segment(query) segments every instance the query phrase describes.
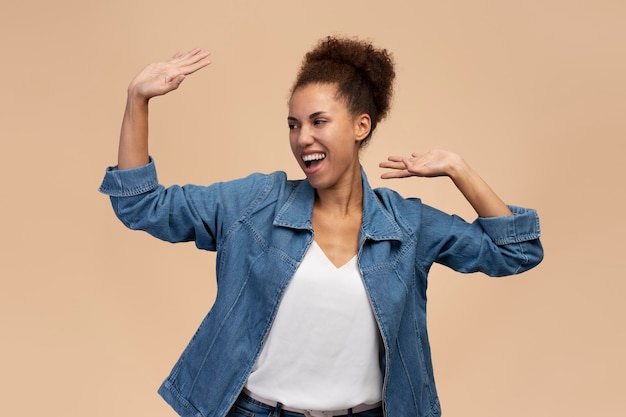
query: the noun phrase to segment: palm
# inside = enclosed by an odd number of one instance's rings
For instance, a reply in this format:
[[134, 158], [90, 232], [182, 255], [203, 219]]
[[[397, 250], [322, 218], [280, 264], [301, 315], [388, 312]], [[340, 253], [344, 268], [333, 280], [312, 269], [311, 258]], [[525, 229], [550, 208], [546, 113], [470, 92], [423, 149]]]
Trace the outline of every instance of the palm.
[[381, 178], [400, 178], [412, 176], [427, 177], [435, 177], [448, 175], [448, 170], [451, 165], [458, 156], [454, 153], [441, 150], [432, 150], [423, 154], [417, 153], [413, 153], [410, 157], [390, 156], [387, 161], [381, 163], [380, 167], [392, 170], [383, 174]]
[[163, 95], [173, 90], [177, 89], [186, 76], [193, 73], [206, 66], [211, 62], [208, 60], [209, 52], [198, 49], [194, 49], [184, 54], [177, 53], [170, 59], [166, 61], [153, 63], [145, 67], [131, 82], [129, 86], [129, 92], [143, 99], [149, 99], [156, 96]]

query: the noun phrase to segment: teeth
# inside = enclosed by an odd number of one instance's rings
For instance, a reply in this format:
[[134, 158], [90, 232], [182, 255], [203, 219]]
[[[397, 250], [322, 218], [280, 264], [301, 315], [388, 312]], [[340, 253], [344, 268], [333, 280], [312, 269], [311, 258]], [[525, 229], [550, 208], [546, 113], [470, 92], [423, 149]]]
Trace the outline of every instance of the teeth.
[[324, 159], [326, 156], [325, 154], [321, 153], [317, 154], [315, 154], [307, 155], [303, 156], [302, 158], [304, 162], [310, 162], [312, 161]]

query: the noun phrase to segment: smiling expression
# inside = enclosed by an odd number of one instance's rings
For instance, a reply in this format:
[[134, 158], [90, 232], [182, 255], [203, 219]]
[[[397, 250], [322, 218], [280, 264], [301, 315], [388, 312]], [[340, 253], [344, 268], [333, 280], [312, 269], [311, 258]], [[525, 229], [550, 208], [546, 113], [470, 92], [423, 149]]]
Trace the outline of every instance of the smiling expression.
[[322, 84], [314, 83], [300, 87], [293, 93], [289, 105], [288, 125], [290, 130], [289, 134], [291, 149], [298, 163], [315, 189], [328, 189], [351, 184], [357, 174], [360, 180], [360, 165], [358, 155], [360, 142], [366, 137], [369, 130], [369, 116], [363, 115], [355, 117], [350, 112], [344, 100], [337, 96], [337, 90], [334, 84]]

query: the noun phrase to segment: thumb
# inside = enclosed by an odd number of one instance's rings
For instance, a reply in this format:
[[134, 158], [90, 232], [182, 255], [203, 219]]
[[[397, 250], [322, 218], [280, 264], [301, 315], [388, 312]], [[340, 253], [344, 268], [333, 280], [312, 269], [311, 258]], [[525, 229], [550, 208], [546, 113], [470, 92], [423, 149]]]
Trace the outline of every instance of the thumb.
[[183, 82], [186, 77], [184, 74], [182, 74], [173, 78], [170, 82], [176, 86], [180, 85]]

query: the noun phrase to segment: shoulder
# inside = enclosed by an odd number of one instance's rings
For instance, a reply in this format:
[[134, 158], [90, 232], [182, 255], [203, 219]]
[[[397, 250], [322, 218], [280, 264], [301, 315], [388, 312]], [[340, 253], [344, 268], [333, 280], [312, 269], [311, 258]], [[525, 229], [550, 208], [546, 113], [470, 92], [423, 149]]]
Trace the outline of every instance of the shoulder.
[[254, 206], [258, 204], [280, 201], [292, 192], [303, 180], [289, 180], [286, 173], [282, 171], [276, 171], [271, 173], [252, 173], [242, 178], [216, 183], [211, 186], [217, 188], [223, 199], [234, 201], [237, 205], [247, 201], [246, 205], [250, 205]]
[[383, 187], [373, 189], [376, 198], [383, 210], [387, 212], [402, 228], [412, 234], [416, 233], [419, 229], [435, 227], [439, 229], [443, 226], [451, 223], [456, 216], [451, 215], [443, 211], [425, 203], [418, 197], [404, 197], [398, 192], [392, 189]]
[[248, 191], [252, 188], [259, 189], [271, 188], [277, 186], [282, 187], [287, 185], [289, 181], [287, 179], [286, 173], [279, 171], [269, 173], [262, 173], [256, 172], [240, 178], [224, 181], [217, 182], [211, 185], [220, 188], [243, 191]]
[[387, 210], [398, 215], [404, 215], [413, 214], [417, 211], [421, 211], [425, 206], [420, 198], [416, 197], [410, 197], [408, 198], [403, 196], [398, 192], [392, 189], [385, 187], [373, 188], [373, 192], [376, 197], [378, 202]]
[[216, 189], [221, 194], [235, 198], [254, 199], [260, 196], [265, 195], [287, 186], [288, 182], [285, 172], [277, 171], [272, 173], [262, 173], [256, 172], [240, 178], [216, 182], [206, 187]]

